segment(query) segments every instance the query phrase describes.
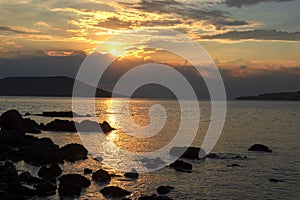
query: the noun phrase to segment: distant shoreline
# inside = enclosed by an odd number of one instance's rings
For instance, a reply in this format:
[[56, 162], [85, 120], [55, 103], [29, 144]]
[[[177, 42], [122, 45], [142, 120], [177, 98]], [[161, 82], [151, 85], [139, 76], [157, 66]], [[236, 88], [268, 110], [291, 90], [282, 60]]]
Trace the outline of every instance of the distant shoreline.
[[236, 100], [249, 100], [254, 101], [252, 100], [269, 101], [300, 101], [300, 91], [295, 91], [297, 92], [288, 92], [272, 93], [268, 93], [262, 94], [255, 96], [245, 96], [237, 97]]

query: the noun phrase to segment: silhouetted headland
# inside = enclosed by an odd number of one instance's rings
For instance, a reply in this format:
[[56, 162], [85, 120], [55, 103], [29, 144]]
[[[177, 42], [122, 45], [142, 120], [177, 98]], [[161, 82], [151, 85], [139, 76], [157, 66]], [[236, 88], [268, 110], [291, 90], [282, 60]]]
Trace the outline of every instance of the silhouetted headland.
[[273, 93], [269, 93], [261, 94], [257, 96], [247, 96], [237, 97], [236, 100], [282, 100], [295, 101], [299, 101], [300, 99], [300, 91], [296, 91], [298, 92], [289, 92]]
[[[72, 97], [73, 87], [76, 80], [68, 77], [60, 76], [54, 77], [12, 77], [0, 79], [0, 96], [36, 96], [57, 97]], [[79, 87], [81, 88], [83, 92], [91, 89], [95, 89], [96, 93], [95, 97], [110, 97], [112, 96], [111, 92], [106, 91], [99, 88], [94, 88], [91, 86], [81, 82], [78, 82]], [[83, 97], [87, 95], [82, 94]]]

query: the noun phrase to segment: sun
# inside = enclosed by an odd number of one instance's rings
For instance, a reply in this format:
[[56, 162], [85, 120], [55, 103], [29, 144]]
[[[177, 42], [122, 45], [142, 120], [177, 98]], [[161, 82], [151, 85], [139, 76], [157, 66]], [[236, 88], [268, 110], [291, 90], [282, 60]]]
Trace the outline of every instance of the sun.
[[116, 57], [120, 56], [122, 53], [122, 51], [120, 50], [115, 49], [111, 49], [109, 52], [110, 54]]

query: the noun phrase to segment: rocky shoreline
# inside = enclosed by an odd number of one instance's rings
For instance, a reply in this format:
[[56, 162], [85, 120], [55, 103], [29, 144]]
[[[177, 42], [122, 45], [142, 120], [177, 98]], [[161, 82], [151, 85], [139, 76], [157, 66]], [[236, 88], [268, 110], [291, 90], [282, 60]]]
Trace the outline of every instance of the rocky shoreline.
[[[29, 199], [35, 197], [43, 198], [52, 196], [57, 193], [62, 200], [65, 197], [74, 198], [80, 196], [82, 191], [91, 185], [91, 181], [105, 185], [99, 192], [104, 196], [120, 199], [129, 199], [132, 192], [116, 186], [110, 186], [109, 184], [112, 179], [116, 175], [101, 168], [94, 171], [88, 168], [84, 168], [81, 174], [72, 173], [64, 175], [61, 166], [64, 162], [70, 162], [75, 163], [88, 158], [88, 151], [83, 145], [72, 143], [60, 147], [53, 142], [50, 138], [39, 138], [26, 133], [31, 133], [38, 134], [44, 131], [77, 132], [76, 127], [82, 127], [82, 130], [89, 131], [97, 131], [86, 128], [91, 124], [96, 125], [97, 122], [86, 120], [80, 123], [71, 120], [61, 120], [57, 119], [45, 125], [39, 124], [33, 120], [28, 118], [24, 118], [17, 110], [10, 110], [0, 115], [0, 148], [1, 152], [0, 157], [0, 199]], [[192, 173], [193, 165], [182, 159], [199, 159], [199, 153], [204, 150], [194, 147], [185, 148], [183, 147], [175, 147], [168, 153], [175, 156], [180, 152], [181, 158], [169, 165], [176, 171]], [[142, 195], [137, 199], [143, 200], [152, 199], [171, 199], [167, 194], [175, 188], [168, 185], [157, 186], [156, 194]], [[23, 161], [29, 165], [39, 167], [37, 176], [33, 176], [31, 172], [19, 172], [15, 163]], [[202, 159], [231, 159], [235, 160], [248, 158], [246, 156], [236, 155], [229, 157], [223, 157], [214, 153], [210, 153]], [[271, 153], [272, 151], [266, 146], [259, 144], [255, 144], [247, 150], [254, 151]], [[139, 178], [139, 175], [133, 168], [131, 172], [123, 174], [124, 177], [132, 181]], [[108, 133], [114, 129], [106, 121], [98, 125], [100, 125], [104, 133]], [[227, 167], [241, 167], [236, 162]], [[270, 178], [270, 182], [279, 182], [280, 180]]]

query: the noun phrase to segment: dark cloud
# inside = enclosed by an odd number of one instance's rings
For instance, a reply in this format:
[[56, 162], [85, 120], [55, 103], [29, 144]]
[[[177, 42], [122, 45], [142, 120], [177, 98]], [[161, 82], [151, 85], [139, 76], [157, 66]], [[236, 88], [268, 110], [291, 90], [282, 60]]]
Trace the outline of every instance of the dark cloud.
[[182, 22], [179, 20], [157, 20], [139, 21], [128, 21], [120, 20], [119, 18], [115, 17], [110, 17], [112, 18], [107, 18], [107, 19], [98, 23], [97, 26], [105, 28], [114, 29], [130, 29], [132, 25], [133, 26], [137, 26], [138, 27], [142, 26], [146, 27], [163, 26], [173, 26], [177, 24], [181, 24]]
[[239, 8], [243, 6], [249, 6], [258, 4], [264, 2], [281, 2], [294, 1], [292, 0], [225, 0], [224, 3], [225, 4], [229, 7], [237, 7]]
[[245, 21], [236, 20], [231, 17], [229, 12], [224, 11], [220, 10], [207, 8], [203, 8], [203, 4], [200, 9], [197, 5], [184, 3], [173, 0], [142, 0], [137, 3], [122, 3], [122, 4], [142, 11], [147, 12], [162, 14], [168, 14], [180, 16], [184, 19], [197, 21], [202, 20], [206, 21], [213, 24], [218, 28], [222, 28], [226, 26], [239, 26], [248, 25], [249, 23]]
[[8, 26], [0, 26], [0, 31], [5, 31], [21, 34], [32, 34], [33, 32], [34, 31], [26, 30], [27, 29], [22, 30], [14, 27]]
[[267, 40], [277, 40], [296, 41], [300, 41], [300, 32], [291, 32], [293, 33], [288, 32], [273, 30], [250, 30], [248, 31], [230, 31], [222, 34], [210, 35], [205, 35], [200, 38], [205, 39], [222, 39], [237, 40], [248, 39]]
[[128, 21], [124, 21], [119, 19], [120, 18], [114, 17], [110, 17], [112, 18], [109, 18], [104, 21], [99, 22], [99, 23], [96, 25], [104, 28], [115, 29], [128, 29], [133, 25], [132, 22]]

